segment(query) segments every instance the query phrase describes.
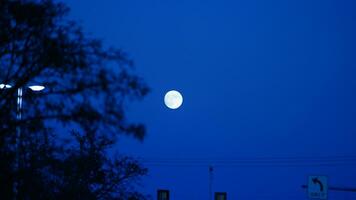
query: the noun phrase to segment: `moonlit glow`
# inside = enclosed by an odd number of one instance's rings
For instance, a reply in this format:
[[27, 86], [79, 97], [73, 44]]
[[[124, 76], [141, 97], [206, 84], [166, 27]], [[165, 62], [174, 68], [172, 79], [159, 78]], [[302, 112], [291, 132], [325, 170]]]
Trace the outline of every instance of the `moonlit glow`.
[[45, 87], [40, 85], [32, 85], [34, 86], [29, 86], [29, 88], [33, 91], [40, 91], [44, 89], [45, 89]]
[[13, 87], [11, 85], [5, 84], [0, 84], [0, 89], [7, 89]]
[[164, 98], [164, 102], [167, 107], [171, 109], [175, 109], [179, 108], [182, 104], [183, 102], [183, 98], [181, 94], [177, 91], [176, 90], [172, 90], [168, 92], [167, 92]]

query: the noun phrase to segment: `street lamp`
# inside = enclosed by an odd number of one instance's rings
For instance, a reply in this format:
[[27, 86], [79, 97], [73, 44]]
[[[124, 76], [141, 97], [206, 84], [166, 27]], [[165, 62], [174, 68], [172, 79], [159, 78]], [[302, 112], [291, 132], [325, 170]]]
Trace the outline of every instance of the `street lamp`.
[[5, 84], [0, 84], [0, 89], [7, 89], [13, 87], [11, 85]]
[[[21, 87], [17, 89], [17, 107], [16, 118], [19, 122], [21, 120], [22, 116], [22, 104], [23, 92], [23, 88]], [[16, 127], [16, 132], [15, 147], [17, 151], [16, 150], [15, 165], [15, 170], [18, 170], [19, 168], [19, 140], [21, 136], [21, 130], [19, 126]], [[33, 85], [25, 87], [28, 88], [35, 92], [43, 91], [41, 90], [45, 89], [45, 87], [41, 85]], [[14, 186], [13, 184], [13, 188], [15, 195], [15, 199], [17, 198], [18, 188], [18, 183], [15, 178]], [[0, 84], [0, 89], [8, 89], [12, 88], [12, 86], [8, 84]]]
[[[22, 98], [23, 88], [21, 87], [17, 89], [17, 120], [21, 120], [22, 102]], [[41, 85], [31, 85], [26, 87], [28, 88], [35, 92], [41, 91], [46, 88], [45, 87]], [[12, 86], [8, 84], [0, 84], [0, 89], [7, 89], [12, 88]]]

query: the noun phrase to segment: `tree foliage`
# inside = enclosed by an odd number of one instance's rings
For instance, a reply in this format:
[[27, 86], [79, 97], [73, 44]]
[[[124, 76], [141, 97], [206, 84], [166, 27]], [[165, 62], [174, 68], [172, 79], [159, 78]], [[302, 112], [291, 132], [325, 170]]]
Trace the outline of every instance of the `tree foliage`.
[[[133, 63], [124, 52], [118, 49], [105, 47], [100, 40], [88, 37], [77, 23], [66, 18], [69, 10], [64, 4], [48, 0], [0, 0], [0, 83], [3, 87], [0, 91], [0, 191], [1, 199], [9, 199], [14, 197], [14, 183], [18, 184], [16, 193], [19, 199], [139, 199], [144, 197], [133, 190], [132, 183], [147, 172], [137, 161], [127, 157], [109, 157], [107, 152], [116, 142], [118, 135], [123, 134], [131, 135], [137, 139], [143, 140], [145, 133], [144, 125], [137, 123], [132, 123], [125, 118], [125, 102], [136, 99], [141, 100], [149, 91], [145, 83], [134, 74]], [[18, 119], [16, 99], [19, 87], [23, 89], [22, 118]], [[47, 86], [45, 90], [37, 93], [27, 89], [31, 84], [39, 84]], [[12, 85], [6, 89], [4, 85]], [[20, 135], [14, 134], [20, 131]]]

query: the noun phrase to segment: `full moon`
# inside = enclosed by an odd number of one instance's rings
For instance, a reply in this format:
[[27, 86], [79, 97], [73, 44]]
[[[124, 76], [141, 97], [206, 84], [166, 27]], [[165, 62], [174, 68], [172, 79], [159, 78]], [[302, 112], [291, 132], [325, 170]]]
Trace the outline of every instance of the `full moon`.
[[176, 109], [180, 107], [181, 106], [183, 102], [183, 98], [181, 94], [177, 91], [176, 90], [172, 90], [166, 93], [164, 98], [164, 102], [167, 107], [171, 109]]

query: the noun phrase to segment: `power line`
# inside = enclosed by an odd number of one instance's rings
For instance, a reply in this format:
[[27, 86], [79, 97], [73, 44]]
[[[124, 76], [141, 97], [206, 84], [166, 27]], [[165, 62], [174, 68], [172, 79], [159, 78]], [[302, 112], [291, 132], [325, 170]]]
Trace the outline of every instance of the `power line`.
[[[213, 164], [216, 167], [328, 167], [347, 166], [356, 166], [356, 163], [346, 163], [340, 164], [342, 163], [337, 164], [333, 164], [329, 163], [331, 164], [252, 164]], [[205, 167], [211, 165], [211, 164], [190, 164], [172, 163], [143, 163], [147, 166], [156, 166], [175, 167]]]
[[213, 164], [215, 166], [290, 166], [294, 167], [301, 166], [345, 166], [349, 165], [352, 166], [356, 165], [356, 156], [329, 156], [317, 157], [306, 156], [302, 157], [256, 157], [234, 158], [196, 158], [167, 158], [145, 159], [140, 159], [144, 164], [154, 166], [205, 166]]
[[[283, 156], [277, 157], [268, 156], [262, 157], [238, 157], [214, 158], [210, 158], [204, 157], [206, 158], [200, 157], [196, 158], [192, 157], [178, 158], [171, 157], [161, 158], [145, 158], [148, 160], [322, 160], [339, 159], [354, 160], [356, 159], [356, 155], [354, 156], [287, 156], [281, 157]], [[141, 159], [146, 159], [144, 158], [143, 158]]]

